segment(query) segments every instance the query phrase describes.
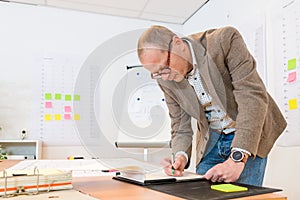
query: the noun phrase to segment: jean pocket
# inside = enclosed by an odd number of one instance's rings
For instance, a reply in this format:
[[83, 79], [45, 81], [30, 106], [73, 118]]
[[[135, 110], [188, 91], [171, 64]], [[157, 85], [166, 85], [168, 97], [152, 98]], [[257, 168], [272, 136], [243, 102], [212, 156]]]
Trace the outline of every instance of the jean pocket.
[[230, 138], [228, 138], [224, 140], [223, 139], [218, 142], [218, 152], [219, 156], [223, 158], [223, 159], [227, 159], [229, 156], [231, 152], [231, 148], [232, 138], [228, 139]]

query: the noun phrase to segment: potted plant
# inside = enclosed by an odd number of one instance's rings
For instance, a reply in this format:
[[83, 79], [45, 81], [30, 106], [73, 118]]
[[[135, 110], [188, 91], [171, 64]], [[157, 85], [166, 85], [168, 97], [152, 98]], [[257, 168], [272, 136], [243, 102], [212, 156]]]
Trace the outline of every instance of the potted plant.
[[1, 144], [0, 147], [0, 160], [8, 159], [7, 158], [7, 153], [3, 150]]

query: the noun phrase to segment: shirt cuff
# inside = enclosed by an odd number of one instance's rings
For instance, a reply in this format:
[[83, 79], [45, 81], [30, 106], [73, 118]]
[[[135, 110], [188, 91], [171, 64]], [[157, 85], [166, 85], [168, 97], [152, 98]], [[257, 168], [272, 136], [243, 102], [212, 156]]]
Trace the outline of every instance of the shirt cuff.
[[187, 164], [189, 160], [188, 157], [187, 153], [183, 151], [179, 151], [175, 154], [175, 158], [176, 157], [180, 155], [182, 155], [186, 158]]
[[251, 155], [252, 154], [248, 151], [247, 150], [235, 147], [234, 148], [233, 146], [232, 151], [240, 151], [249, 155], [250, 157]]

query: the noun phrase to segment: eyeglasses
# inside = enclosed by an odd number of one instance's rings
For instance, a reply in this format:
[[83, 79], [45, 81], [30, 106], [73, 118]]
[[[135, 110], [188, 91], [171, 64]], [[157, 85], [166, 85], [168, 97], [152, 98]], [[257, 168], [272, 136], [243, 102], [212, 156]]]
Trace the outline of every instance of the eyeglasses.
[[153, 73], [151, 73], [151, 78], [154, 79], [161, 79], [163, 75], [165, 75], [170, 74], [171, 70], [169, 66], [170, 64], [170, 60], [171, 48], [171, 44], [173, 40], [171, 39], [168, 45], [168, 49], [167, 62], [166, 66], [164, 66], [161, 70], [160, 68], [159, 72]]

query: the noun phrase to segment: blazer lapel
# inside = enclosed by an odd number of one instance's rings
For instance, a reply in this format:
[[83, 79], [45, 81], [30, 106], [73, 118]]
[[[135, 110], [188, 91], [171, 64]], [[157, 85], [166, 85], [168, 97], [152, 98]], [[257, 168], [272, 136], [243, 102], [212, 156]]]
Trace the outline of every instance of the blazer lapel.
[[209, 54], [206, 53], [206, 50], [202, 44], [198, 42], [195, 42], [193, 39], [189, 38], [189, 40], [192, 44], [196, 58], [200, 74], [204, 87], [208, 93], [209, 93], [212, 98], [212, 104], [215, 105], [219, 105], [222, 110], [226, 111], [223, 106], [226, 105], [226, 101], [225, 88], [222, 77], [218, 69], [216, 64], [212, 59]]
[[196, 94], [193, 89], [189, 83], [186, 79], [184, 79], [180, 82], [175, 83], [176, 85], [176, 92], [179, 97], [180, 104], [182, 105], [186, 112], [187, 112], [194, 118], [199, 120], [200, 118], [199, 114], [201, 108], [197, 97]]

